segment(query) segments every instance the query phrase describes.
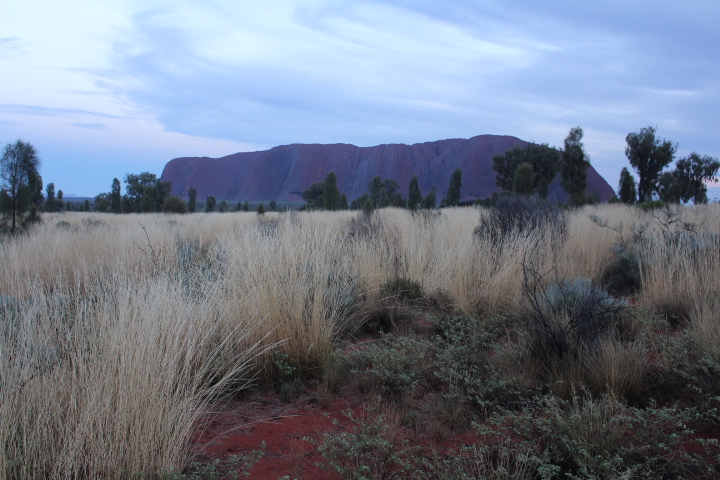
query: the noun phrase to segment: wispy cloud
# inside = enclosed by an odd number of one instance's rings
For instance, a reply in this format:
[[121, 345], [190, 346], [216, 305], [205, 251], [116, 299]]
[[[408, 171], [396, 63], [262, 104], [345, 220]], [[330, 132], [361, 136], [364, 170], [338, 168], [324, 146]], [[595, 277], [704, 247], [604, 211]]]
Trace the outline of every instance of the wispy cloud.
[[109, 127], [105, 124], [95, 123], [73, 123], [72, 126], [88, 129], [95, 130], [107, 130], [108, 128]]
[[8, 37], [4, 38], [0, 38], [0, 59], [4, 58], [8, 58], [22, 53], [24, 46], [24, 42], [20, 38], [16, 37]]
[[32, 105], [0, 104], [0, 112], [13, 114], [41, 116], [60, 117], [74, 117], [79, 115], [118, 119], [124, 117], [101, 112], [69, 108], [55, 108]]
[[614, 186], [621, 167], [627, 164], [623, 151], [625, 135], [648, 124], [657, 125], [660, 134], [679, 143], [681, 156], [693, 150], [720, 157], [716, 133], [720, 94], [720, 63], [715, 50], [720, 41], [716, 20], [720, 15], [720, 3], [714, 2], [583, 2], [520, 0], [269, 0], [262, 2], [204, 1], [96, 2], [83, 8], [69, 0], [72, 7], [47, 8], [34, 17], [32, 8], [22, 5], [16, 10], [26, 12], [26, 26], [18, 18], [0, 17], [0, 61], [20, 74], [1, 79], [0, 102], [2, 134], [48, 136], [60, 130], [77, 145], [113, 138], [113, 149], [151, 139], [158, 156], [177, 154], [180, 144], [201, 153], [205, 141], [209, 152], [222, 152], [224, 148], [256, 148], [296, 142], [343, 142], [367, 145], [395, 142], [408, 143], [489, 133], [506, 134], [559, 145], [571, 126], [582, 125], [593, 163]]

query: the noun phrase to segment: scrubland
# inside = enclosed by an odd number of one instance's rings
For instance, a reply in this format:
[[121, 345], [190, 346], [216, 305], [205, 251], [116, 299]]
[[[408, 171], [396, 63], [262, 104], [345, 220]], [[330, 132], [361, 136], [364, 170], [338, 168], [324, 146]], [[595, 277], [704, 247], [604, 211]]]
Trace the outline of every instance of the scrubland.
[[[369, 478], [670, 478], [716, 476], [714, 434], [718, 429], [720, 397], [720, 206], [710, 205], [645, 211], [622, 205], [589, 206], [568, 212], [532, 204], [491, 209], [467, 208], [415, 212], [387, 208], [376, 212], [292, 212], [161, 215], [50, 214], [29, 234], [0, 240], [0, 478], [149, 478], [178, 476], [193, 458], [187, 442], [193, 427], [213, 403], [247, 389], [312, 380], [331, 394], [349, 383], [376, 400], [373, 408], [382, 413], [343, 437], [326, 435], [317, 448], [343, 479], [365, 470]], [[388, 425], [438, 437], [462, 430], [473, 430], [477, 440], [453, 458], [437, 457], [421, 462], [410, 450], [395, 444], [385, 473], [376, 470], [377, 452], [393, 440]], [[370, 347], [342, 353], [345, 345], [364, 334], [374, 335]]]

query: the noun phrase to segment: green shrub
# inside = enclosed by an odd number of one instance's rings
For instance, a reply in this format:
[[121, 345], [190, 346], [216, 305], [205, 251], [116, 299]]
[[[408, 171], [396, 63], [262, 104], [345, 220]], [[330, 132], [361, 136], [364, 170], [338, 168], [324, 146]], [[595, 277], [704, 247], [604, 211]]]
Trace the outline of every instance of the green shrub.
[[467, 410], [470, 415], [482, 418], [499, 409], [515, 409], [526, 398], [536, 393], [532, 388], [528, 388], [520, 378], [510, 372], [501, 372], [491, 364], [490, 350], [493, 350], [496, 358], [502, 347], [496, 343], [502, 333], [502, 326], [506, 323], [502, 317], [483, 320], [466, 316], [448, 316], [437, 323], [438, 334], [435, 339], [436, 357], [436, 376], [442, 384], [441, 392], [447, 403], [439, 412], [450, 414], [447, 419], [451, 424], [457, 420], [458, 413]]
[[351, 372], [357, 379], [359, 388], [363, 391], [378, 394], [386, 400], [398, 403], [402, 403], [410, 398], [420, 384], [429, 380], [432, 373], [432, 348], [429, 344], [411, 339], [407, 337], [388, 337], [368, 346], [352, 352], [349, 359]]
[[[407, 440], [400, 440], [398, 436], [399, 422], [387, 414], [380, 414], [370, 418], [357, 416], [350, 409], [343, 413], [356, 425], [351, 431], [324, 434], [318, 450], [327, 462], [324, 468], [333, 469], [344, 479], [362, 480], [366, 479], [387, 480], [417, 478], [419, 461], [415, 454], [417, 450], [409, 446]], [[340, 425], [336, 419], [333, 424]]]
[[622, 478], [657, 479], [689, 477], [700, 472], [698, 462], [680, 448], [688, 439], [692, 432], [685, 427], [690, 416], [673, 408], [648, 409], [644, 410], [627, 407], [611, 396], [594, 399], [585, 394], [575, 395], [567, 402], [554, 397], [545, 397], [529, 405], [521, 412], [513, 412], [494, 418], [490, 425], [479, 426], [478, 430], [483, 437], [493, 439], [498, 437], [498, 432], [504, 432], [501, 436], [515, 439], [514, 444], [519, 451], [528, 451], [536, 473], [541, 478], [599, 479]]
[[270, 377], [275, 379], [274, 384], [275, 391], [283, 402], [289, 402], [295, 399], [302, 393], [305, 388], [305, 383], [300, 374], [299, 368], [294, 364], [288, 355], [280, 351], [276, 350], [273, 356], [273, 373]]
[[252, 469], [256, 464], [265, 454], [266, 444], [262, 442], [259, 449], [243, 455], [233, 455], [226, 462], [222, 462], [218, 459], [210, 463], [205, 464], [195, 463], [190, 466], [187, 473], [183, 473], [175, 471], [163, 471], [158, 473], [158, 477], [162, 480], [236, 480], [240, 478], [249, 477]]

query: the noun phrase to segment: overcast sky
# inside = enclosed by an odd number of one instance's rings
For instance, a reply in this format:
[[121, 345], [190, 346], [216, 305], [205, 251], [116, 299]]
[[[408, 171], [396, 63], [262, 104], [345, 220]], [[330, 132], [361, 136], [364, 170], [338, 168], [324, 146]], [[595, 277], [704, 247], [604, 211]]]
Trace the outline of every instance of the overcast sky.
[[[419, 0], [208, 0], [200, 1], [108, 0], [27, 0], [6, 2], [0, 8], [0, 141], [3, 145], [21, 138], [32, 143], [41, 154], [43, 180], [68, 194], [91, 196], [110, 189], [112, 178], [147, 170], [159, 175], [166, 162], [178, 156], [220, 156], [292, 143], [349, 143], [364, 147], [385, 143], [411, 143], [498, 133], [559, 146], [571, 127], [582, 126], [592, 164], [616, 189], [620, 169], [628, 164], [624, 154], [626, 134], [650, 124], [657, 126], [658, 135], [679, 143], [679, 158], [694, 151], [720, 158], [720, 28], [720, 2], [715, 0], [655, 1]], [[720, 189], [713, 188], [710, 197], [720, 197]]]

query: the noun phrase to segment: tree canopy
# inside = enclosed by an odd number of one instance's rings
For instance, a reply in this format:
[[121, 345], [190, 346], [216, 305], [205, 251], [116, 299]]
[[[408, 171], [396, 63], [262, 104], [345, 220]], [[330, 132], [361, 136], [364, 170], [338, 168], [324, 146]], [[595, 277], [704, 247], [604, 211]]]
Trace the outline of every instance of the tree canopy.
[[126, 186], [126, 194], [134, 212], [155, 212], [162, 211], [163, 202], [165, 198], [171, 191], [171, 182], [167, 181], [160, 181], [155, 174], [148, 172], [143, 172], [139, 174], [127, 174], [124, 179]]
[[567, 191], [570, 196], [570, 204], [575, 205], [582, 205], [586, 201], [587, 178], [587, 170], [590, 165], [589, 157], [585, 151], [582, 141], [583, 135], [583, 130], [579, 127], [573, 127], [564, 141], [564, 147], [561, 158], [560, 171], [561, 185]]
[[626, 140], [627, 145], [625, 152], [630, 164], [638, 175], [638, 201], [651, 201], [653, 192], [658, 191], [658, 183], [661, 172], [672, 162], [678, 146], [664, 139], [656, 137], [656, 128], [652, 126], [643, 127], [639, 132], [633, 132], [627, 135]]
[[618, 194], [620, 201], [624, 203], [631, 204], [635, 203], [637, 197], [636, 184], [635, 180], [627, 168], [623, 166], [620, 176]]
[[557, 173], [559, 167], [560, 153], [557, 149], [551, 147], [547, 144], [528, 144], [524, 147], [518, 145], [502, 154], [493, 156], [493, 168], [496, 173], [496, 184], [503, 190], [512, 192], [516, 170], [524, 163], [530, 163], [534, 174], [533, 189], [542, 199], [547, 197], [549, 186]]
[[40, 160], [34, 147], [29, 143], [18, 140], [13, 144], [7, 144], [0, 160], [0, 211], [2, 215], [2, 223], [4, 228], [8, 228], [13, 234], [20, 230], [40, 220], [37, 204], [42, 201], [42, 181], [39, 174]]
[[720, 168], [720, 161], [712, 157], [694, 152], [689, 155], [677, 161], [675, 171], [661, 173], [658, 183], [658, 191], [662, 200], [674, 202], [688, 202], [692, 200], [695, 204], [708, 203], [706, 182], [717, 182], [715, 176]]
[[460, 200], [461, 196], [460, 192], [462, 184], [462, 171], [458, 168], [454, 170], [451, 176], [449, 184], [448, 191], [445, 202], [446, 206], [457, 206]]

